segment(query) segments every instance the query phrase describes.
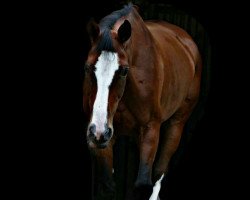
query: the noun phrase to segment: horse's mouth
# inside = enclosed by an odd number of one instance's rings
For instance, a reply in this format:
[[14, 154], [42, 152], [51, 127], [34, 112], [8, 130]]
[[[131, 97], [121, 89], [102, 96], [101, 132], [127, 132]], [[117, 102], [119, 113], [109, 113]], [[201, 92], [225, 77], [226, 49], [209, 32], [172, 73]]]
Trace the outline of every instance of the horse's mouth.
[[103, 149], [107, 147], [108, 146], [108, 142], [107, 142], [100, 144], [96, 144], [96, 147], [100, 149]]
[[103, 143], [97, 143], [92, 141], [88, 141], [88, 145], [90, 148], [94, 148], [103, 149], [107, 147], [109, 142], [110, 141], [107, 141]]

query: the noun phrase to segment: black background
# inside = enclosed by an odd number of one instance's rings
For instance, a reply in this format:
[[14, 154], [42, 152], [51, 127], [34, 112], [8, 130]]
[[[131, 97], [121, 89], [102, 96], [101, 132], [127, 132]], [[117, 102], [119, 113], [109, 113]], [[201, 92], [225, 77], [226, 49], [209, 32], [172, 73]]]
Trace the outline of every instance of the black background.
[[[9, 59], [17, 62], [10, 67], [11, 76], [9, 80], [11, 101], [8, 111], [11, 121], [7, 129], [14, 138], [6, 151], [13, 152], [8, 158], [11, 167], [8, 180], [12, 188], [10, 195], [16, 195], [34, 199], [42, 197], [47, 198], [84, 199], [88, 200], [90, 192], [90, 159], [87, 147], [83, 143], [78, 132], [82, 132], [81, 91], [81, 77], [80, 70], [84, 63], [89, 43], [85, 28], [87, 21], [92, 17], [98, 20], [113, 11], [122, 7], [122, 2], [113, 0], [98, 2], [94, 0], [89, 2], [73, 3], [53, 3], [30, 4], [24, 5], [25, 9], [17, 8], [10, 13], [14, 16], [9, 26], [12, 27], [8, 47], [14, 50]], [[187, 157], [177, 171], [171, 187], [171, 199], [181, 199], [182, 197], [196, 199], [209, 199], [235, 197], [242, 200], [247, 184], [242, 183], [246, 178], [246, 167], [248, 142], [246, 138], [248, 121], [247, 102], [246, 95], [249, 90], [248, 76], [247, 69], [250, 65], [246, 61], [249, 56], [248, 45], [247, 31], [248, 25], [246, 6], [239, 1], [223, 3], [208, 0], [196, 2], [192, 0], [185, 1], [177, 0], [160, 2], [171, 4], [194, 16], [202, 24], [209, 34], [212, 50], [211, 87], [205, 114], [197, 128], [191, 142]]]
[[[171, 4], [193, 16], [203, 25], [209, 35], [212, 48], [211, 87], [206, 108], [206, 112], [203, 118], [199, 124], [191, 141], [186, 159], [182, 163], [176, 171], [172, 178], [172, 184], [169, 189], [169, 199], [180, 199], [184, 197], [188, 199], [206, 199], [223, 198], [236, 196], [240, 200], [244, 190], [241, 184], [246, 175], [243, 169], [245, 158], [242, 153], [246, 151], [242, 141], [242, 137], [244, 122], [244, 118], [241, 113], [245, 100], [244, 93], [247, 83], [244, 79], [245, 66], [244, 61], [244, 52], [241, 47], [245, 45], [244, 32], [246, 25], [244, 20], [246, 19], [243, 5], [239, 2], [226, 3], [219, 5], [218, 2], [208, 1], [201, 1], [197, 2], [192, 1], [153, 1]], [[85, 34], [83, 25], [92, 17], [99, 19], [112, 11], [120, 8], [115, 0], [108, 5], [107, 2], [98, 3], [101, 9], [97, 11], [96, 3], [88, 7], [81, 22], [80, 33]], [[90, 188], [84, 186], [88, 172], [84, 170], [89, 170], [88, 165], [89, 159], [83, 158], [88, 155], [87, 150], [81, 147], [82, 151], [80, 157], [82, 170], [80, 176], [83, 180], [80, 185], [82, 194], [87, 195]], [[84, 61], [85, 50], [86, 46], [82, 45], [80, 48], [81, 57], [80, 66]], [[80, 40], [80, 44], [88, 44], [88, 38], [84, 35]]]

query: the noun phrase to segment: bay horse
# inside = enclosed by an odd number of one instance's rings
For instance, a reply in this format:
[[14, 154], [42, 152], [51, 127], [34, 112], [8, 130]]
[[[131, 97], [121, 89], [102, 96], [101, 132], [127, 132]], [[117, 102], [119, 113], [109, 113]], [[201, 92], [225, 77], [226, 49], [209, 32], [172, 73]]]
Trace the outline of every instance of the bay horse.
[[159, 199], [158, 195], [161, 185], [161, 181], [168, 171], [169, 161], [177, 149], [181, 138], [184, 126], [196, 104], [199, 98], [202, 64], [198, 47], [186, 31], [175, 25], [162, 21], [144, 21], [141, 17], [136, 6], [130, 3], [120, 10], [115, 11], [100, 20], [98, 24], [93, 20], [88, 23], [87, 30], [90, 37], [91, 45], [84, 68], [85, 69], [83, 85], [83, 109], [88, 121], [86, 140], [95, 164], [93, 168], [94, 176], [92, 198], [96, 200], [110, 200], [115, 199], [115, 184], [113, 178], [113, 146], [118, 135], [132, 135], [137, 138], [139, 153], [139, 163], [137, 176], [132, 194], [128, 199], [133, 200], [154, 200]]

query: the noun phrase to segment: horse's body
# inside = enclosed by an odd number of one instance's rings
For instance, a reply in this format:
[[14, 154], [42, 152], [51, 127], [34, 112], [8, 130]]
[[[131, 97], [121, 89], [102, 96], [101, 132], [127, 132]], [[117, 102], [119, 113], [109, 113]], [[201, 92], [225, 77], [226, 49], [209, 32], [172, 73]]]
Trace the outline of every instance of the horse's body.
[[[86, 75], [84, 85], [84, 111], [89, 114], [89, 124], [87, 136], [91, 151], [96, 159], [95, 179], [106, 193], [106, 197], [97, 192], [100, 189], [94, 189], [95, 199], [113, 199], [112, 162], [112, 146], [115, 141], [115, 137], [112, 137], [112, 132], [116, 136], [120, 134], [137, 136], [138, 140], [140, 156], [138, 176], [135, 183], [135, 187], [133, 195], [130, 199], [148, 199], [153, 200], [153, 195], [151, 196], [153, 184], [167, 173], [169, 161], [178, 147], [184, 126], [198, 100], [200, 87], [201, 67], [201, 62], [199, 53], [197, 47], [189, 35], [183, 30], [176, 26], [165, 22], [153, 21], [144, 22], [139, 15], [134, 7], [130, 5], [120, 11], [120, 16], [115, 19], [109, 31], [112, 39], [112, 48], [98, 44], [102, 39], [98, 39], [104, 32], [105, 18], [100, 25], [100, 29], [97, 35], [94, 31], [99, 29], [96, 27], [89, 28], [90, 36], [92, 33], [92, 49], [90, 50], [87, 62], [87, 67], [95, 65], [97, 71], [103, 58], [103, 52], [116, 53], [118, 62], [123, 74], [118, 77], [119, 69], [114, 67], [113, 74], [113, 78], [107, 85], [109, 89], [107, 96], [107, 106], [103, 111], [97, 110], [97, 103], [101, 98], [97, 88], [101, 87], [98, 78], [98, 72], [95, 73], [96, 84], [95, 85], [96, 89], [90, 89], [89, 82], [94, 82], [90, 75]], [[124, 65], [129, 67], [129, 71], [127, 75], [123, 76], [126, 72]], [[107, 119], [98, 119], [98, 116], [103, 116]], [[105, 121], [105, 129], [103, 124], [102, 121]], [[105, 115], [105, 109], [109, 110]], [[102, 93], [103, 100], [105, 95]], [[108, 67], [106, 63], [104, 67]], [[156, 152], [158, 156], [156, 160]]]

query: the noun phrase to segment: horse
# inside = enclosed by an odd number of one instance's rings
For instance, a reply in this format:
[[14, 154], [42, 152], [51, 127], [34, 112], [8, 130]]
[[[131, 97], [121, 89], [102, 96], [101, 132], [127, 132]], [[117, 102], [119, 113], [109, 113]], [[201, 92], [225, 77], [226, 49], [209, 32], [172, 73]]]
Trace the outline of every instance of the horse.
[[83, 109], [88, 123], [86, 131], [86, 141], [93, 159], [93, 185], [92, 198], [96, 200], [115, 199], [115, 183], [113, 177], [113, 147], [118, 136], [123, 135], [134, 136], [137, 140], [139, 155], [138, 170], [132, 194], [126, 199], [135, 200], [154, 200], [159, 199], [159, 193], [161, 186], [161, 182], [168, 172], [169, 168], [169, 161], [178, 148], [184, 127], [199, 99], [202, 64], [201, 56], [197, 46], [189, 34], [181, 28], [165, 21], [143, 20], [138, 11], [138, 7], [130, 3], [102, 18], [98, 24], [92, 19], [87, 25], [87, 31], [89, 35], [91, 46], [84, 67], [83, 94]]

